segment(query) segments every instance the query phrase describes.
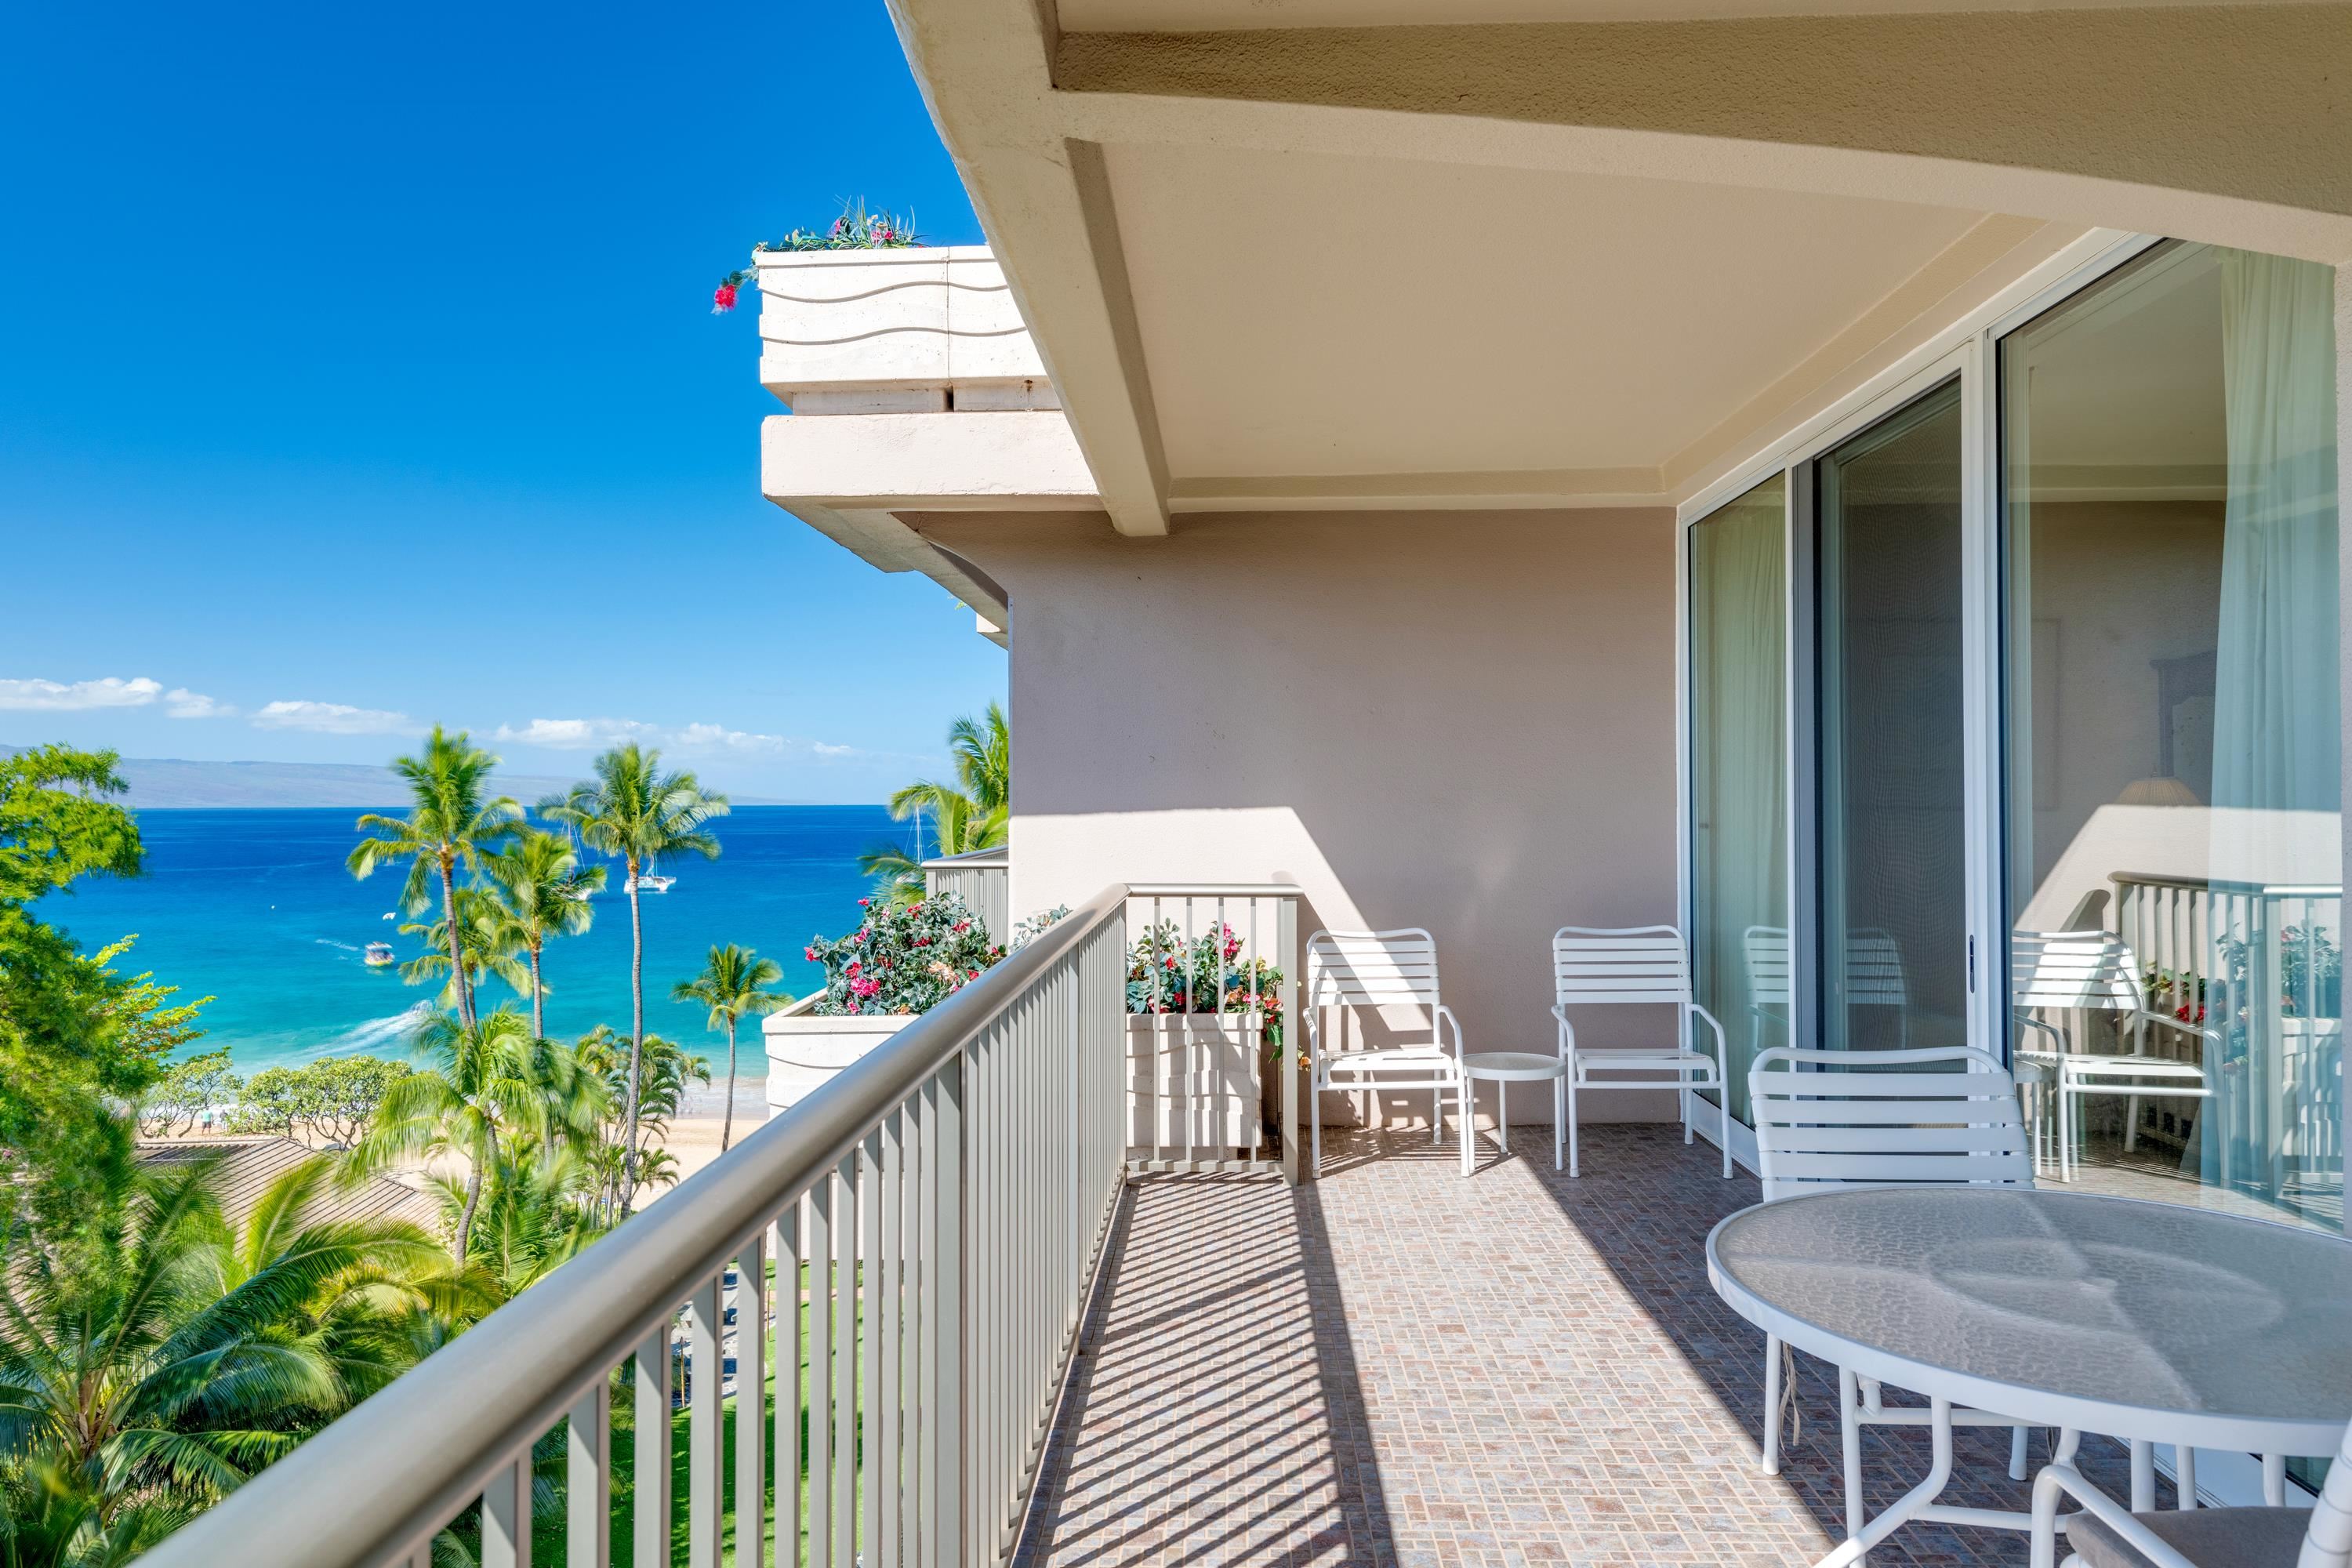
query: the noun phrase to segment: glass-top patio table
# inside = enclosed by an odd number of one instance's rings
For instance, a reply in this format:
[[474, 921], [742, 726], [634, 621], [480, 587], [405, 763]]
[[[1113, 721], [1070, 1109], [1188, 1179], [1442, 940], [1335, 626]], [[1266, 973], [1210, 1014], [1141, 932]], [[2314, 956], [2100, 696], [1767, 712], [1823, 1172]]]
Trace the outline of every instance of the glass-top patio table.
[[2062, 1430], [2061, 1458], [2084, 1431], [2134, 1442], [2135, 1492], [2152, 1491], [2147, 1443], [2282, 1456], [2332, 1455], [2352, 1416], [2352, 1243], [2310, 1230], [2165, 1204], [2028, 1189], [1895, 1187], [1823, 1192], [1748, 1208], [1721, 1221], [1706, 1244], [1710, 1284], [1741, 1317], [1832, 1364], [1929, 1397], [1934, 1451], [1928, 1477], [1821, 1562], [1823, 1568], [1851, 1563], [1901, 1524], [1917, 1519], [2025, 1528], [2028, 1519], [1937, 1504], [1950, 1472], [1954, 1406], [1989, 1410]]

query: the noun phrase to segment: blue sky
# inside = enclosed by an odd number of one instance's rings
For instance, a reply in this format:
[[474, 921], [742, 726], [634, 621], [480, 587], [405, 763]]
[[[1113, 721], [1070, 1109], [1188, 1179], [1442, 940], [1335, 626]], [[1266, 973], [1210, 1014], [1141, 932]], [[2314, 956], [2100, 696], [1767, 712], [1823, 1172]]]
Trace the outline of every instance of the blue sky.
[[877, 0], [738, 7], [13, 6], [0, 24], [0, 743], [62, 740], [143, 756], [379, 763], [430, 720], [487, 734], [519, 772], [568, 773], [608, 734], [641, 733], [722, 788], [796, 800], [867, 801], [937, 762], [947, 721], [1003, 693], [1005, 659], [946, 594], [917, 575], [882, 575], [772, 507], [758, 493], [757, 427], [777, 407], [757, 384], [754, 310], [710, 316], [709, 290], [762, 237], [829, 222], [846, 197], [915, 214], [925, 238], [971, 244], [982, 237]]

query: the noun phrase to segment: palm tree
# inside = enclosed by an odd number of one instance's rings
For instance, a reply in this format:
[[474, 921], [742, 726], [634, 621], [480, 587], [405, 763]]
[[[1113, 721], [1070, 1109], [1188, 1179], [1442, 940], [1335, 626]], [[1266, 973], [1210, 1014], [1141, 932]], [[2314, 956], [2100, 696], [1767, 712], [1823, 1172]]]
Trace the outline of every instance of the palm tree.
[[[644, 1143], [636, 1171], [640, 1187], [660, 1179], [655, 1173], [658, 1158], [667, 1158], [656, 1142], [667, 1134], [669, 1119], [679, 1110], [689, 1084], [708, 1085], [712, 1078], [708, 1063], [659, 1036], [648, 1034], [642, 1045], [638, 1126]], [[627, 1044], [610, 1026], [599, 1025], [579, 1038], [572, 1049], [584, 1070], [599, 1076], [606, 1089], [606, 1117], [616, 1119], [625, 1096], [629, 1062]], [[600, 1199], [599, 1213], [617, 1219], [618, 1198], [626, 1172], [619, 1122], [615, 1119], [592, 1152], [601, 1190], [610, 1194], [609, 1205]]]
[[[509, 1141], [486, 1183], [471, 1237], [472, 1262], [495, 1282], [502, 1298], [509, 1299], [541, 1280], [604, 1233], [593, 1209], [594, 1167], [575, 1143], [549, 1143], [520, 1134]], [[464, 1203], [463, 1184], [436, 1179], [446, 1210], [454, 1217]]]
[[[507, 907], [489, 890], [472, 886], [457, 888], [450, 898], [458, 925], [457, 947], [464, 956], [465, 972], [474, 984], [486, 973], [500, 978], [520, 995], [530, 993], [532, 977], [520, 958], [525, 947], [525, 935]], [[457, 988], [447, 951], [450, 944], [445, 919], [431, 921], [404, 923], [398, 928], [401, 934], [423, 938], [427, 951], [401, 967], [400, 973], [405, 984], [416, 984], [450, 975], [443, 994], [443, 1005], [459, 1011]]]
[[642, 912], [639, 880], [665, 862], [688, 852], [716, 859], [719, 850], [716, 838], [703, 827], [730, 810], [726, 796], [705, 792], [690, 772], [661, 773], [659, 753], [629, 742], [603, 753], [593, 763], [593, 779], [574, 784], [567, 795], [541, 802], [540, 814], [568, 827], [589, 847], [624, 861], [631, 915], [633, 1018], [629, 1069], [626, 1083], [622, 1212], [626, 1214], [636, 1184], [641, 1062], [645, 1045]]
[[522, 1134], [543, 1142], [561, 1135], [593, 1136], [604, 1103], [602, 1086], [569, 1050], [532, 1035], [526, 1017], [504, 1004], [472, 1025], [441, 1012], [418, 1033], [418, 1050], [432, 1065], [396, 1081], [379, 1106], [355, 1153], [354, 1170], [370, 1173], [405, 1159], [456, 1154], [468, 1162], [464, 1200], [456, 1219], [451, 1252], [461, 1264], [468, 1260], [473, 1220], [486, 1178], [499, 1162], [502, 1139]]
[[724, 1028], [728, 1041], [727, 1102], [722, 1121], [722, 1154], [731, 1142], [731, 1115], [737, 1079], [737, 1028], [741, 1018], [769, 1014], [792, 1002], [792, 997], [764, 989], [782, 979], [781, 967], [772, 960], [759, 958], [753, 951], [729, 944], [710, 947], [703, 973], [694, 980], [678, 983], [673, 989], [673, 1000], [701, 1003], [709, 1009], [708, 1026]]
[[525, 826], [508, 848], [487, 858], [482, 865], [527, 953], [533, 1035], [545, 1038], [541, 960], [544, 945], [551, 938], [586, 932], [593, 918], [590, 896], [604, 888], [607, 873], [604, 867], [583, 868], [572, 844], [563, 836]]
[[281, 1181], [238, 1232], [222, 1221], [215, 1196], [216, 1160], [196, 1159], [159, 1174], [125, 1166], [106, 1172], [89, 1206], [90, 1221], [68, 1246], [47, 1245], [20, 1222], [0, 1237], [9, 1267], [0, 1272], [0, 1487], [6, 1510], [5, 1550], [10, 1563], [121, 1562], [226, 1492], [354, 1401], [355, 1384], [339, 1363], [332, 1316], [349, 1307], [349, 1281], [429, 1266], [438, 1250], [412, 1227], [370, 1223], [300, 1226], [301, 1189], [315, 1174]]
[[946, 857], [1003, 846], [1009, 830], [1010, 740], [1003, 707], [992, 701], [980, 719], [961, 716], [949, 727], [949, 748], [957, 776], [956, 784], [921, 779], [896, 792], [887, 803], [894, 819], [917, 821], [916, 840], [912, 853], [894, 846], [877, 847], [859, 857], [860, 869], [876, 879], [877, 892], [900, 904], [917, 902], [924, 896], [922, 824], [927, 816], [934, 825], [935, 854]]
[[487, 780], [499, 759], [472, 745], [466, 731], [449, 735], [436, 723], [418, 756], [394, 758], [393, 768], [407, 784], [414, 804], [405, 818], [368, 812], [355, 825], [366, 837], [352, 852], [347, 865], [356, 878], [366, 879], [379, 864], [404, 860], [411, 864], [401, 898], [412, 914], [427, 907], [432, 879], [437, 875], [442, 895], [442, 915], [460, 1018], [469, 1027], [476, 1022], [471, 981], [458, 942], [459, 926], [455, 910], [457, 868], [478, 868], [482, 854], [501, 843], [521, 815], [520, 805], [507, 796], [486, 797]]

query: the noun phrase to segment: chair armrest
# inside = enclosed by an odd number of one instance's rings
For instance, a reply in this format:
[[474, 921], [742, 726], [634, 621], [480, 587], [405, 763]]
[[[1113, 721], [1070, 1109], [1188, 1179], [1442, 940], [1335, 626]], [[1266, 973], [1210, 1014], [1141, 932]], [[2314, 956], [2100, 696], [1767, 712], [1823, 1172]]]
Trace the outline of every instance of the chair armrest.
[[[1457, 1060], [1461, 1058], [1465, 1051], [1464, 1033], [1459, 1019], [1451, 1007], [1441, 1003], [1436, 1006], [1435, 1013], [1440, 1031], [1444, 1024], [1451, 1023], [1452, 1026]], [[1433, 1037], [1438, 1036], [1438, 1030], [1433, 1030]], [[1442, 1049], [1442, 1037], [1439, 1041]]]
[[2021, 1013], [2014, 1015], [2018, 1023], [2021, 1026], [2038, 1030], [2049, 1036], [2057, 1042], [2057, 1050], [2062, 1054], [2065, 1051], [2068, 1043], [2066, 1035], [2063, 1030], [2044, 1021]]
[[1564, 1005], [1555, 1003], [1549, 1010], [1560, 1031], [1559, 1053], [1564, 1060], [1575, 1051], [1575, 1030], [1567, 1015]]
[[1717, 1046], [1717, 1063], [1719, 1078], [1727, 1070], [1727, 1052], [1725, 1033], [1721, 1024], [1708, 1009], [1694, 1001], [1685, 1004], [1689, 1013], [1706, 1020], [1715, 1036]]
[[2221, 1038], [2220, 1032], [2214, 1028], [2194, 1025], [2173, 1016], [2150, 1010], [2142, 1009], [2128, 1015], [2130, 1021], [2153, 1023], [2161, 1026], [2195, 1037], [2208, 1044], [2218, 1045]]
[[2034, 1483], [2030, 1560], [2037, 1566], [2055, 1562], [2056, 1508], [2062, 1492], [2081, 1505], [2084, 1511], [2096, 1517], [2156, 1568], [2200, 1568], [2154, 1533], [2126, 1508], [2089, 1483], [2071, 1463], [2052, 1462], [2041, 1471]]

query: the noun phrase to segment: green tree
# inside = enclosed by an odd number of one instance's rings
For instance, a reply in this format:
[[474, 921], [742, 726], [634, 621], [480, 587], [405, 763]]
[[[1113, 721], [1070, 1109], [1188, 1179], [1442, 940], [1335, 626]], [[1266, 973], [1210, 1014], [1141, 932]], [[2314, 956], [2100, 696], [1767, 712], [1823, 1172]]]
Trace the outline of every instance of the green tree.
[[334, 1318], [348, 1323], [352, 1282], [439, 1268], [438, 1249], [413, 1228], [375, 1223], [303, 1226], [296, 1219], [318, 1175], [298, 1173], [271, 1190], [240, 1231], [222, 1220], [214, 1189], [215, 1162], [204, 1158], [163, 1173], [117, 1172], [88, 1224], [61, 1238], [16, 1221], [5, 1235], [9, 1268], [0, 1273], [0, 1493], [9, 1560], [22, 1565], [119, 1562], [228, 1491], [351, 1404], [355, 1385], [338, 1357]]
[[860, 868], [876, 879], [877, 893], [900, 905], [919, 901], [924, 895], [924, 825], [929, 823], [934, 854], [950, 856], [1001, 847], [1006, 842], [1009, 826], [1010, 737], [1003, 707], [992, 701], [981, 717], [961, 716], [949, 728], [949, 751], [955, 768], [956, 784], [919, 780], [895, 792], [888, 804], [894, 818], [917, 822], [916, 841], [911, 853], [894, 846], [878, 846], [860, 856]]
[[525, 1016], [502, 1005], [473, 1024], [439, 1012], [419, 1031], [418, 1050], [429, 1065], [394, 1082], [386, 1091], [355, 1152], [354, 1171], [364, 1174], [423, 1156], [457, 1155], [467, 1163], [463, 1201], [456, 1220], [451, 1252], [460, 1261], [467, 1258], [472, 1223], [485, 1181], [499, 1163], [502, 1140], [521, 1134], [541, 1142], [562, 1135], [593, 1136], [604, 1100], [601, 1085], [571, 1051], [533, 1036]]
[[[709, 1085], [712, 1075], [707, 1061], [657, 1035], [646, 1035], [642, 1048], [638, 1127], [641, 1143], [637, 1172], [639, 1186], [677, 1179], [655, 1173], [668, 1153], [658, 1147], [691, 1084]], [[599, 1212], [614, 1222], [619, 1217], [619, 1196], [625, 1173], [623, 1109], [629, 1072], [629, 1042], [608, 1026], [599, 1025], [580, 1038], [573, 1048], [583, 1069], [599, 1076], [606, 1087], [606, 1121], [602, 1140], [589, 1152], [604, 1198], [600, 1200]]]
[[409, 1065], [368, 1055], [263, 1069], [244, 1085], [229, 1125], [235, 1131], [299, 1136], [308, 1145], [350, 1146], [355, 1142], [393, 1086], [413, 1071]]
[[450, 736], [436, 723], [418, 755], [396, 757], [392, 765], [411, 791], [412, 805], [405, 818], [370, 812], [357, 818], [358, 830], [368, 835], [352, 852], [347, 865], [356, 878], [366, 879], [378, 865], [405, 860], [410, 865], [401, 899], [412, 914], [428, 908], [433, 882], [437, 878], [441, 896], [442, 925], [462, 1021], [470, 1028], [476, 1021], [471, 981], [459, 940], [460, 922], [456, 907], [457, 868], [478, 869], [483, 855], [502, 844], [523, 814], [510, 797], [488, 795], [488, 783], [499, 759], [473, 745], [464, 731]]
[[533, 1033], [544, 1038], [542, 952], [549, 939], [587, 931], [593, 921], [592, 895], [604, 888], [607, 874], [604, 866], [583, 868], [572, 843], [563, 836], [525, 826], [509, 847], [484, 859], [484, 870], [520, 941], [527, 957]]
[[197, 1054], [173, 1065], [139, 1104], [138, 1118], [142, 1131], [152, 1138], [192, 1131], [212, 1113], [224, 1110], [237, 1099], [245, 1081], [233, 1071], [227, 1047]]
[[724, 1029], [728, 1043], [726, 1082], [727, 1101], [722, 1120], [722, 1153], [731, 1142], [731, 1115], [737, 1080], [737, 1029], [743, 1017], [767, 1015], [791, 1003], [793, 997], [768, 990], [783, 977], [782, 969], [773, 960], [759, 958], [754, 951], [729, 944], [710, 947], [703, 972], [695, 980], [679, 982], [673, 989], [673, 1000], [702, 1004], [708, 1010], [708, 1026]]
[[[457, 950], [462, 953], [470, 993], [485, 973], [504, 981], [520, 996], [529, 993], [531, 978], [522, 958], [526, 938], [503, 903], [488, 889], [478, 885], [457, 887], [451, 898], [458, 930]], [[460, 1012], [459, 990], [448, 954], [450, 943], [446, 920], [436, 918], [430, 921], [401, 924], [400, 934], [422, 938], [425, 951], [399, 969], [404, 984], [417, 984], [448, 977], [442, 994], [442, 1005]]]
[[636, 1184], [641, 1068], [645, 1043], [641, 879], [668, 861], [689, 852], [715, 860], [720, 847], [705, 825], [730, 811], [726, 796], [705, 792], [690, 772], [662, 773], [659, 751], [645, 751], [632, 742], [602, 753], [592, 765], [594, 778], [574, 784], [568, 794], [541, 802], [540, 814], [567, 828], [591, 849], [623, 861], [632, 923], [631, 978], [633, 1010], [629, 1068], [625, 1082], [621, 1213], [628, 1212]]
[[[518, 1134], [501, 1151], [499, 1163], [487, 1180], [469, 1238], [468, 1264], [494, 1281], [502, 1296], [509, 1299], [539, 1281], [605, 1233], [596, 1214], [594, 1163], [574, 1143], [543, 1142]], [[438, 1178], [436, 1183], [452, 1223], [464, 1202], [463, 1184]]]

